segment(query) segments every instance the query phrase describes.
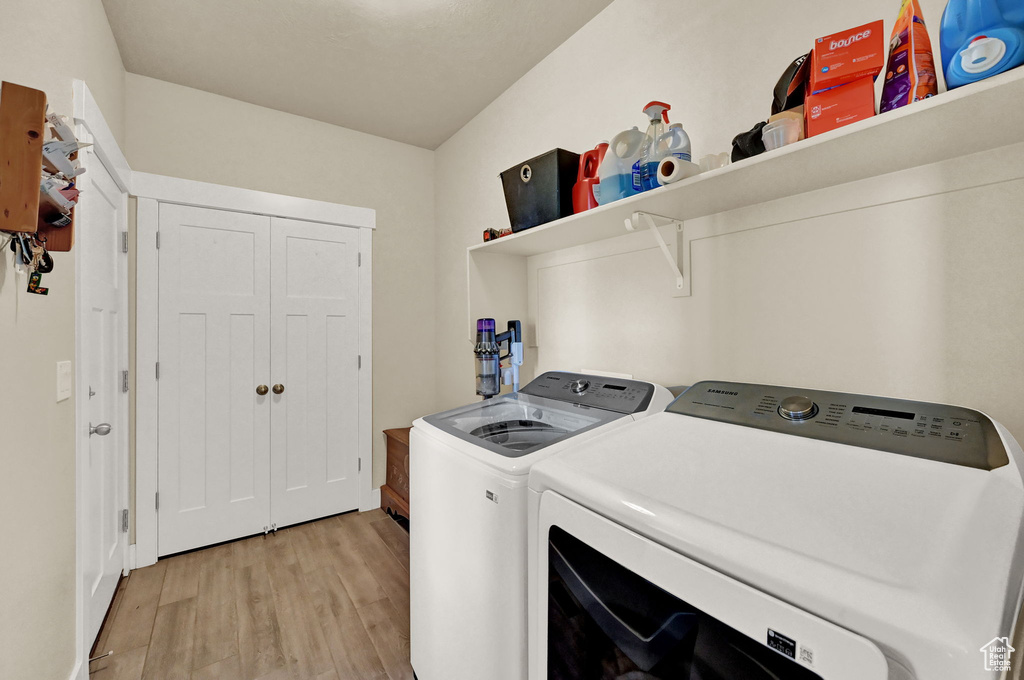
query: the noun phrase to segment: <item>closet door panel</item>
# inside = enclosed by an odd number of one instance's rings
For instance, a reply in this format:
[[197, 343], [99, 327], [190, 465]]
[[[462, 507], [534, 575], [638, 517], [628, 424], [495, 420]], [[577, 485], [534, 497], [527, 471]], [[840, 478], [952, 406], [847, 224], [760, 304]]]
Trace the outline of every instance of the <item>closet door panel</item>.
[[358, 229], [272, 218], [271, 313], [272, 317], [271, 366], [272, 381], [284, 387], [282, 394], [273, 394], [271, 437], [272, 521], [279, 527], [358, 508]]
[[168, 204], [160, 205], [159, 416], [159, 470], [158, 553], [164, 555], [261, 532], [270, 520], [269, 448], [270, 397], [256, 394], [256, 387], [270, 380], [270, 280], [270, 221], [268, 217]]

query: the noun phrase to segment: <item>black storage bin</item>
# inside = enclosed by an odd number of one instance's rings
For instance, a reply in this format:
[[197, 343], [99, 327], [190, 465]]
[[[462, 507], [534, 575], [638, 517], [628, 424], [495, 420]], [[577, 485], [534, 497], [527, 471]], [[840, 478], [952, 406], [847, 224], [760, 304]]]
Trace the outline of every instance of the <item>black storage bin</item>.
[[572, 190], [577, 178], [580, 155], [561, 149], [555, 149], [511, 168], [500, 174], [513, 233], [518, 232], [573, 214]]

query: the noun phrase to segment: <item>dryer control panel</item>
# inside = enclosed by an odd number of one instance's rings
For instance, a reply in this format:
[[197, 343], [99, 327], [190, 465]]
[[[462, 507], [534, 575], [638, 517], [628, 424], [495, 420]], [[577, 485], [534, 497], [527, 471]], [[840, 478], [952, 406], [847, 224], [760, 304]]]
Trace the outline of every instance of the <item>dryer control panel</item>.
[[677, 398], [666, 410], [670, 412], [788, 434], [986, 470], [990, 470], [1009, 464], [1008, 456], [992, 421], [982, 413], [961, 407], [880, 397], [775, 386], [727, 382], [705, 381], [696, 384]]
[[648, 408], [655, 391], [654, 385], [641, 381], [554, 371], [542, 374], [520, 390], [524, 393], [619, 413], [631, 414], [644, 411]]

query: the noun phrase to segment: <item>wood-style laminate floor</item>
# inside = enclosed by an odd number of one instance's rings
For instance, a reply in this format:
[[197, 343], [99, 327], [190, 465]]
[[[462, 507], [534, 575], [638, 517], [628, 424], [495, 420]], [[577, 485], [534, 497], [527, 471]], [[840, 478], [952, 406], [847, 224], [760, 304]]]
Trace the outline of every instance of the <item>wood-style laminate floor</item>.
[[113, 649], [113, 654], [90, 664], [90, 680], [411, 680], [413, 675], [409, 659], [409, 535], [380, 510], [365, 513], [352, 513], [277, 531], [276, 535], [252, 538], [161, 560], [155, 565], [136, 570], [121, 583], [96, 645], [96, 655]]

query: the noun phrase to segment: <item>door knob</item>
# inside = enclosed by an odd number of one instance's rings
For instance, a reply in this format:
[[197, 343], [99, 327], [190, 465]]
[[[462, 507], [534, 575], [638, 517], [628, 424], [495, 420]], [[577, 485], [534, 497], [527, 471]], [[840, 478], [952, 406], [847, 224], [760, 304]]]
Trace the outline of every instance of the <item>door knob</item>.
[[94, 426], [90, 422], [89, 427], [89, 435], [90, 437], [94, 434], [101, 436], [105, 436], [109, 434], [112, 428], [110, 424], [104, 423]]
[[263, 396], [267, 394], [269, 390], [267, 386], [265, 385], [260, 385], [256, 388], [256, 392], [259, 396]]
[[283, 384], [275, 384], [272, 389], [273, 389], [274, 394], [279, 395], [283, 393], [284, 392], [284, 388]]

